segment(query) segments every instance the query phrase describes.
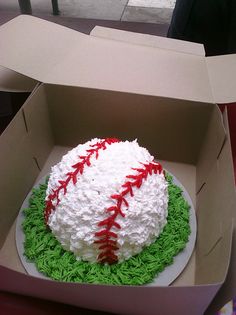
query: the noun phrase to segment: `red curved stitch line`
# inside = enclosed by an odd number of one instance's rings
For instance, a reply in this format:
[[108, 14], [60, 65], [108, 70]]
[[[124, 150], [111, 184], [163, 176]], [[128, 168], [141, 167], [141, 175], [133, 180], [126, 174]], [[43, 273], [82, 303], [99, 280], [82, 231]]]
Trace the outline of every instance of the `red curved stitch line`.
[[162, 167], [159, 163], [151, 162], [147, 164], [141, 163], [145, 168], [131, 168], [139, 173], [136, 175], [129, 175], [125, 176], [130, 180], [126, 182], [120, 187], [125, 188], [118, 194], [114, 194], [109, 197], [116, 201], [116, 205], [110, 207], [105, 210], [108, 212], [112, 212], [114, 213], [104, 220], [98, 223], [99, 228], [101, 225], [104, 229], [95, 233], [96, 238], [102, 237], [102, 239], [97, 239], [94, 243], [100, 245], [98, 249], [102, 250], [97, 259], [102, 263], [112, 264], [118, 261], [118, 257], [115, 253], [116, 249], [118, 251], [117, 240], [112, 240], [111, 238], [117, 239], [117, 233], [111, 231], [112, 227], [119, 229], [122, 227], [115, 221], [118, 215], [125, 216], [121, 209], [123, 203], [126, 207], [130, 207], [125, 197], [128, 193], [132, 197], [134, 196], [133, 189], [136, 186], [139, 190], [144, 180], [146, 180], [148, 175], [150, 175], [164, 172]]
[[64, 196], [67, 192], [67, 187], [71, 179], [74, 185], [77, 183], [77, 178], [78, 174], [83, 174], [84, 168], [87, 164], [88, 167], [91, 166], [90, 158], [95, 154], [96, 159], [97, 159], [99, 155], [98, 153], [100, 149], [105, 150], [106, 148], [106, 144], [110, 145], [113, 143], [118, 142], [121, 140], [114, 138], [107, 138], [101, 141], [89, 146], [92, 148], [85, 151], [89, 154], [84, 156], [80, 156], [78, 157], [82, 160], [72, 166], [75, 170], [66, 174], [67, 178], [64, 180], [59, 180], [58, 182], [59, 186], [55, 189], [53, 190], [51, 194], [49, 194], [48, 198], [46, 201], [46, 206], [44, 211], [44, 215], [45, 225], [46, 223], [47, 225], [49, 216], [54, 209], [55, 211], [55, 207], [52, 201], [56, 201], [56, 205], [58, 205], [60, 201], [59, 196], [58, 198], [60, 190], [64, 190], [63, 191]]

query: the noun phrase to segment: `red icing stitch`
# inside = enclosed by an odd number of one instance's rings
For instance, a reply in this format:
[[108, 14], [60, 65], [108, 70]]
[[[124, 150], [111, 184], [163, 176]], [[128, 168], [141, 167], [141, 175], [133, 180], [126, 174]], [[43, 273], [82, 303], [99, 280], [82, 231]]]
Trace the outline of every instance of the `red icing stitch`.
[[[136, 171], [137, 171], [138, 175], [128, 175], [125, 177], [129, 180], [122, 185], [123, 190], [119, 194], [115, 194], [110, 196], [117, 204], [106, 209], [107, 212], [113, 212], [109, 217], [99, 223], [98, 226], [104, 228], [96, 233], [94, 234], [98, 239], [93, 243], [101, 245], [98, 248], [102, 251], [98, 256], [98, 260], [102, 263], [112, 264], [118, 261], [118, 256], [114, 253], [118, 248], [117, 240], [116, 240], [118, 236], [117, 233], [111, 231], [112, 228], [120, 229], [122, 227], [115, 221], [118, 215], [125, 216], [121, 209], [123, 205], [129, 207], [127, 200], [125, 198], [129, 193], [132, 198], [134, 196], [133, 189], [135, 187], [139, 189], [141, 186], [144, 180], [146, 180], [148, 175], [150, 175], [164, 172], [162, 166], [159, 163], [153, 162], [147, 164], [141, 163], [144, 168], [131, 168]], [[112, 240], [111, 238], [116, 239]]]
[[57, 206], [58, 205], [60, 201], [59, 197], [59, 193], [62, 189], [64, 196], [67, 192], [67, 187], [70, 181], [72, 181], [74, 185], [77, 183], [77, 178], [79, 174], [83, 174], [84, 169], [85, 165], [89, 167], [91, 165], [91, 161], [90, 160], [93, 155], [95, 155], [96, 159], [98, 158], [100, 149], [101, 150], [105, 150], [107, 148], [106, 146], [116, 142], [117, 142], [121, 141], [115, 138], [107, 138], [105, 139], [92, 145], [90, 145], [90, 149], [86, 150], [87, 154], [87, 155], [83, 156], [79, 156], [80, 160], [80, 161], [71, 167], [75, 170], [66, 174], [67, 178], [64, 180], [59, 180], [58, 182], [59, 186], [56, 189], [52, 190], [52, 192], [48, 197], [46, 201], [46, 206], [44, 212], [44, 219], [46, 224], [47, 224], [49, 216], [54, 209], [55, 211], [55, 207], [53, 203], [55, 201]]

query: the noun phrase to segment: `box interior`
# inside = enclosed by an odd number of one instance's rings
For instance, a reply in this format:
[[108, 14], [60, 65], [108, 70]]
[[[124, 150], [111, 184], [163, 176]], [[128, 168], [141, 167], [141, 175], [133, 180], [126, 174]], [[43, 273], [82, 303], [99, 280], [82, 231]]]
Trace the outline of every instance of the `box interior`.
[[[42, 84], [30, 97], [0, 139], [1, 151], [1, 172], [6, 180], [1, 184], [4, 197], [1, 201], [1, 246], [0, 260], [2, 265], [24, 272], [17, 259], [16, 249], [12, 242], [14, 238], [14, 221], [25, 197], [32, 187], [37, 179], [49, 171], [51, 164], [57, 162], [64, 153], [71, 147], [95, 137], [104, 137], [115, 136], [119, 138], [131, 140], [137, 138], [140, 144], [146, 147], [157, 160], [162, 160], [163, 165], [175, 175], [187, 189], [197, 209], [198, 231], [196, 249], [186, 269], [176, 281], [175, 285], [185, 286], [195, 284], [216, 284], [223, 281], [226, 273], [230, 255], [231, 221], [228, 216], [224, 216], [221, 211], [225, 198], [228, 198], [229, 191], [222, 186], [229, 178], [229, 171], [225, 171], [224, 153], [227, 141], [224, 137], [212, 139], [212, 129], [214, 124], [220, 130], [219, 134], [224, 135], [224, 128], [220, 113], [215, 105], [157, 97], [100, 90], [58, 86]], [[203, 188], [197, 193], [197, 176], [204, 179]], [[203, 177], [202, 172], [205, 160], [209, 160], [207, 164], [210, 168], [208, 174]], [[213, 142], [216, 156], [208, 155]], [[231, 213], [234, 203], [227, 205], [227, 212]], [[202, 149], [206, 154], [203, 160]], [[223, 249], [225, 256], [220, 255]], [[218, 271], [212, 273], [208, 270]]]

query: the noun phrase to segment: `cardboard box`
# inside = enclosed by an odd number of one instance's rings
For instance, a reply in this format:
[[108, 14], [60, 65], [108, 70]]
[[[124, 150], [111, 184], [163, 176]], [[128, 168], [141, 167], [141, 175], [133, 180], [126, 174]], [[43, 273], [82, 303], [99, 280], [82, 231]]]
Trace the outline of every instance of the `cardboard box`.
[[[151, 45], [125, 42], [126, 33], [122, 35], [123, 41], [88, 36], [30, 16], [21, 16], [0, 27], [0, 40], [5, 43], [0, 49], [0, 65], [40, 82], [22, 108], [0, 138], [0, 168], [1, 180], [0, 233], [1, 250], [0, 255], [0, 289], [71, 304], [87, 308], [123, 314], [203, 314], [223, 284], [227, 287], [218, 301], [219, 305], [235, 293], [235, 276], [232, 272], [225, 283], [229, 264], [236, 264], [231, 255], [232, 236], [236, 202], [232, 159], [226, 117], [224, 123], [220, 112], [215, 103], [225, 98], [226, 103], [236, 99], [234, 86], [226, 84], [229, 77], [233, 81], [235, 70], [235, 55], [209, 59], [204, 57], [198, 45], [194, 54], [195, 45], [186, 43], [179, 50], [176, 41], [166, 39], [165, 44]], [[178, 279], [170, 287], [124, 286], [114, 286], [65, 283], [41, 279], [27, 275], [19, 260], [14, 241], [15, 221], [22, 203], [36, 181], [50, 170], [50, 166], [59, 160], [68, 149], [93, 137], [101, 137], [114, 136], [124, 139], [138, 138], [140, 144], [148, 148], [155, 157], [183, 183], [196, 206], [198, 225], [196, 249], [187, 267]], [[226, 66], [229, 71], [224, 72]]]

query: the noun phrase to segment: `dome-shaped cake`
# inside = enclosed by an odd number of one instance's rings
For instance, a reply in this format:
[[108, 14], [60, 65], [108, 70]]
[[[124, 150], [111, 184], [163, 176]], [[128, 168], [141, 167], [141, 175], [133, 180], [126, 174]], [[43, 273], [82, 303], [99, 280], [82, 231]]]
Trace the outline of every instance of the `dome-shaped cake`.
[[57, 165], [53, 166], [50, 176], [46, 193], [46, 206], [44, 214], [45, 221], [55, 236], [65, 249], [74, 253], [78, 260], [93, 262], [110, 263], [121, 262], [142, 251], [143, 248], [154, 242], [167, 222], [168, 194], [167, 183], [164, 172], [160, 164], [154, 161], [154, 159], [145, 148], [139, 146], [136, 140], [131, 142], [110, 138], [105, 139], [94, 139], [78, 146], [67, 153]]

